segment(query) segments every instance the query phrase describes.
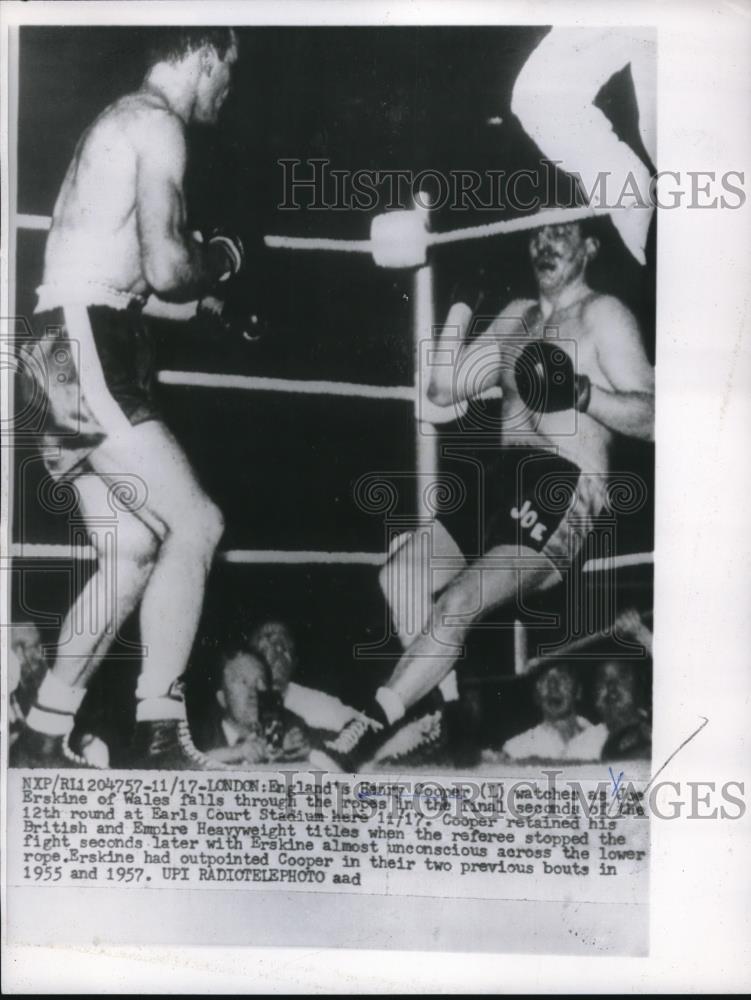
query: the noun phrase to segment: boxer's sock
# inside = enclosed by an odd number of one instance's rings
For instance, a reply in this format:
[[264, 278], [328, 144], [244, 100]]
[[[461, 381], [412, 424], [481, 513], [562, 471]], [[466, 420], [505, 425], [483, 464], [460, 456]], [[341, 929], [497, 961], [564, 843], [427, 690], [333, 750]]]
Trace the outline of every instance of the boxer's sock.
[[140, 722], [168, 720], [166, 719], [182, 720], [186, 719], [186, 708], [184, 702], [167, 696], [152, 698], [145, 698], [138, 701], [136, 709], [136, 721]]
[[443, 696], [444, 702], [448, 703], [459, 700], [459, 694], [457, 676], [454, 669], [439, 683], [438, 688]]
[[166, 690], [164, 684], [164, 680], [159, 678], [154, 670], [141, 673], [136, 690], [137, 705], [136, 710], [136, 722], [156, 721], [170, 719], [182, 720], [186, 719], [186, 711], [183, 682], [179, 677], [171, 681]]
[[37, 731], [52, 736], [63, 736], [68, 734], [73, 728], [76, 713], [86, 693], [85, 688], [75, 688], [59, 680], [52, 672], [48, 672], [38, 690], [35, 703], [31, 708], [26, 719], [27, 726]]
[[[396, 692], [389, 688], [385, 687], [381, 687], [376, 691], [375, 700], [381, 711], [380, 712], [385, 719], [387, 724], [391, 726], [398, 722], [405, 715], [406, 709], [402, 700]], [[381, 722], [382, 718], [377, 718], [376, 721]]]

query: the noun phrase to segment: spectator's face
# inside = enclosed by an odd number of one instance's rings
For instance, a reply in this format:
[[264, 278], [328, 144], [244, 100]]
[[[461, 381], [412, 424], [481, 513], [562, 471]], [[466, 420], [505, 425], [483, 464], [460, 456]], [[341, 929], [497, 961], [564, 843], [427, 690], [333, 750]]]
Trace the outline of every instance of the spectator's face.
[[17, 625], [12, 627], [11, 638], [11, 646], [18, 659], [22, 662], [28, 662], [42, 659], [41, 641], [38, 629], [33, 625]]
[[263, 663], [251, 653], [240, 653], [226, 663], [223, 671], [222, 686], [217, 695], [217, 699], [226, 717], [239, 726], [244, 727], [256, 724], [259, 720], [259, 693], [266, 691], [265, 672]]
[[32, 624], [14, 625], [11, 632], [11, 648], [17, 659], [20, 666], [20, 679], [23, 684], [39, 684], [46, 669], [39, 632], [36, 626]]
[[284, 693], [291, 680], [296, 667], [297, 661], [294, 641], [290, 632], [284, 624], [272, 622], [260, 627], [253, 637], [253, 645], [269, 665], [275, 690]]
[[627, 722], [634, 714], [637, 708], [636, 687], [636, 679], [631, 665], [608, 660], [599, 667], [595, 687], [595, 706], [609, 729], [616, 729]]
[[537, 681], [535, 687], [537, 700], [546, 721], [553, 721], [565, 719], [574, 714], [575, 710], [578, 691], [578, 683], [569, 667], [555, 666], [548, 669]]

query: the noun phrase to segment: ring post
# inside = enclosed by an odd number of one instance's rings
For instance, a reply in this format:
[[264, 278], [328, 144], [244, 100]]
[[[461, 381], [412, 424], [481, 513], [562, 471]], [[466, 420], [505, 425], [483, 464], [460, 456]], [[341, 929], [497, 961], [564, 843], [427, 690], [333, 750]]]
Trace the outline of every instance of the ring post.
[[[416, 476], [416, 515], [421, 522], [430, 521], [432, 514], [427, 498], [430, 494], [430, 487], [437, 477], [438, 467], [437, 437], [431, 424], [422, 420], [422, 393], [426, 384], [429, 350], [427, 346], [431, 343], [435, 324], [433, 288], [433, 269], [429, 261], [414, 272], [413, 303], [414, 369], [415, 392]], [[420, 191], [420, 201], [415, 200], [415, 210], [423, 216], [423, 223], [427, 231], [429, 224], [430, 198]]]
[[528, 651], [528, 638], [526, 626], [521, 620], [515, 619], [513, 627], [514, 653], [514, 669], [515, 675], [520, 676], [526, 673], [529, 660]]

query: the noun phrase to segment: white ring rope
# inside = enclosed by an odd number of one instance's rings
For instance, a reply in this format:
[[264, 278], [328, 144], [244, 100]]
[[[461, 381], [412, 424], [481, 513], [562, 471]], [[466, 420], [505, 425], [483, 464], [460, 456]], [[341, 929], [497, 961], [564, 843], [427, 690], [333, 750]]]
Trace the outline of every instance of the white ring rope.
[[268, 235], [264, 237], [264, 244], [270, 248], [278, 248], [298, 250], [319, 250], [367, 253], [372, 253], [372, 245], [371, 240], [363, 240], [309, 237], [294, 237], [279, 235]]
[[[544, 209], [536, 213], [516, 218], [440, 232], [425, 232], [426, 245], [442, 245], [462, 241], [508, 234], [539, 228], [545, 225], [565, 224], [600, 215], [609, 215], [611, 210], [582, 206], [578, 207]], [[302, 250], [328, 250], [350, 252], [373, 253], [376, 241], [309, 237], [297, 237], [278, 235], [269, 235], [264, 238], [265, 245], [271, 248]]]
[[206, 388], [267, 391], [319, 395], [328, 395], [395, 400], [413, 402], [415, 398], [415, 391], [413, 386], [383, 386], [345, 382], [318, 380], [299, 380], [228, 374], [164, 370], [158, 373], [158, 381], [163, 384], [192, 386]]
[[[388, 553], [345, 551], [300, 550], [256, 550], [232, 549], [216, 554], [220, 561], [232, 564], [264, 565], [271, 564], [300, 565], [316, 564], [357, 565], [384, 565]], [[96, 553], [92, 546], [72, 546], [50, 543], [15, 543], [12, 547], [12, 558], [17, 559], [57, 559], [91, 561], [96, 560]], [[584, 565], [583, 572], [593, 572], [640, 565], [651, 565], [653, 561], [653, 552], [644, 552], [592, 559]]]
[[[322, 564], [353, 565], [369, 565], [380, 566], [386, 561], [386, 554], [379, 553], [348, 551], [296, 550], [254, 550], [232, 549], [217, 553], [217, 559], [222, 562], [232, 564], [264, 565], [273, 564], [296, 565]], [[12, 547], [12, 558], [17, 559], [51, 559], [93, 561], [97, 559], [96, 550], [91, 546], [73, 546], [51, 543], [15, 543]]]
[[19, 229], [47, 231], [50, 228], [52, 219], [48, 216], [19, 213], [16, 217], [16, 225]]
[[[536, 213], [506, 220], [441, 232], [426, 232], [427, 245], [442, 245], [461, 241], [515, 233], [548, 225], [563, 224], [610, 213], [609, 209], [581, 206], [577, 207], [543, 209]], [[319, 237], [305, 237], [278, 235], [266, 235], [263, 240], [267, 247], [281, 249], [331, 251], [358, 253], [372, 253], [374, 246], [373, 239], [343, 239]], [[50, 228], [51, 218], [47, 216], [28, 214], [17, 214], [16, 224], [19, 229], [46, 230]]]

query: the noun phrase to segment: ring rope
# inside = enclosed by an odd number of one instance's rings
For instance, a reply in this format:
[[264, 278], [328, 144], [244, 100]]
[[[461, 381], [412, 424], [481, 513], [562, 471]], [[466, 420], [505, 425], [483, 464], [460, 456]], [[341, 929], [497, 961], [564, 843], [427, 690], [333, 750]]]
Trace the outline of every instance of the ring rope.
[[[232, 564], [278, 564], [293, 565], [318, 564], [383, 565], [389, 553], [346, 551], [301, 550], [259, 550], [231, 549], [217, 553], [217, 560]], [[11, 556], [15, 559], [65, 559], [91, 561], [96, 560], [96, 552], [92, 546], [71, 546], [53, 543], [13, 543]], [[584, 573], [641, 565], [653, 565], [653, 552], [644, 552], [597, 558], [588, 561], [583, 568]]]
[[[257, 550], [231, 549], [217, 553], [216, 558], [221, 562], [233, 564], [265, 565], [269, 564], [302, 565], [314, 564], [369, 565], [380, 566], [386, 561], [386, 554], [374, 552], [308, 550]], [[13, 559], [34, 559], [94, 561], [98, 558], [95, 549], [88, 545], [76, 546], [54, 543], [14, 543], [11, 550]]]
[[388, 399], [411, 402], [415, 401], [415, 390], [413, 386], [386, 386], [322, 380], [299, 380], [230, 374], [164, 370], [159, 372], [157, 378], [160, 383], [170, 385], [180, 385], [207, 388], [267, 391], [319, 395], [334, 395], [365, 398]]
[[20, 229], [47, 231], [51, 226], [51, 216], [19, 213], [16, 217], [16, 226]]
[[[610, 209], [581, 206], [580, 207], [544, 209], [537, 213], [516, 218], [440, 232], [426, 232], [426, 245], [442, 245], [461, 241], [484, 238], [530, 230], [546, 225], [564, 224], [601, 215], [610, 215]], [[265, 245], [271, 248], [320, 251], [325, 250], [349, 252], [373, 253], [374, 240], [359, 240], [269, 235], [263, 238]]]
[[[442, 245], [456, 242], [524, 231], [547, 225], [562, 224], [596, 216], [610, 214], [611, 209], [587, 206], [543, 209], [536, 213], [516, 218], [440, 232], [430, 232], [426, 233], [427, 245]], [[264, 241], [266, 247], [280, 249], [332, 251], [338, 252], [372, 253], [373, 241], [369, 239], [362, 240], [278, 235], [266, 235]], [[48, 230], [51, 224], [51, 217], [31, 214], [18, 214], [16, 220], [17, 228], [33, 230]]]
[[277, 248], [301, 250], [324, 250], [350, 252], [372, 253], [372, 240], [363, 240], [309, 237], [295, 237], [279, 235], [268, 235], [264, 237], [265, 245], [271, 248]]

